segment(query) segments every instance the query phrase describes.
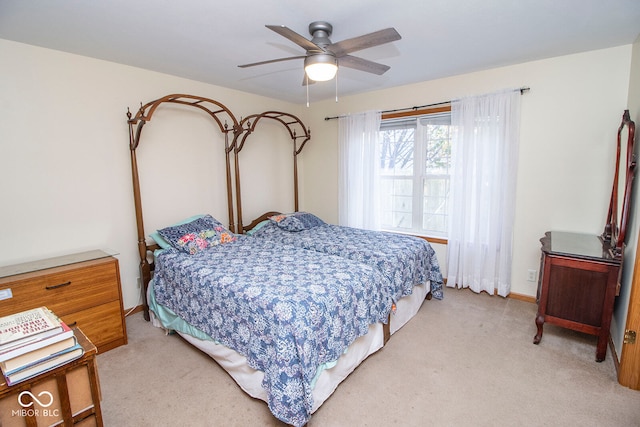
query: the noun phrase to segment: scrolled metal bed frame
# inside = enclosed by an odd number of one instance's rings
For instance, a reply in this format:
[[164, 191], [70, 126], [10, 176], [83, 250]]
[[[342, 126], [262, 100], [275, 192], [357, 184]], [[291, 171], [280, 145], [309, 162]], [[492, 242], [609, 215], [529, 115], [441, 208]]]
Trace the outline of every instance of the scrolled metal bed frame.
[[254, 132], [257, 125], [262, 119], [270, 119], [282, 124], [287, 130], [293, 142], [292, 147], [293, 160], [294, 204], [294, 212], [299, 210], [298, 168], [297, 157], [311, 137], [310, 129], [306, 128], [300, 119], [292, 114], [275, 111], [268, 111], [263, 113], [251, 115], [244, 118], [241, 122], [243, 133], [241, 137], [237, 142], [234, 151], [234, 159], [236, 199], [239, 232], [245, 232], [251, 229], [257, 224], [277, 212], [267, 212], [256, 219], [247, 226], [243, 226], [242, 213], [242, 202], [240, 180], [240, 169], [238, 160], [240, 152], [244, 147], [248, 137]]
[[[293, 141], [293, 162], [295, 210], [298, 211], [298, 174], [297, 157], [310, 139], [310, 131], [299, 118], [291, 114], [277, 111], [269, 111], [258, 114], [253, 114], [239, 121], [227, 107], [219, 102], [205, 97], [183, 94], [170, 94], [140, 106], [134, 116], [128, 108], [127, 114], [129, 130], [129, 145], [131, 162], [133, 191], [136, 216], [138, 253], [140, 259], [139, 268], [142, 285], [142, 299], [145, 320], [150, 320], [147, 291], [153, 270], [152, 252], [160, 247], [155, 243], [148, 243], [145, 235], [139, 173], [136, 151], [140, 143], [144, 126], [151, 120], [156, 109], [164, 104], [177, 104], [195, 108], [205, 112], [214, 120], [224, 137], [225, 162], [226, 166], [226, 185], [229, 225], [229, 231], [241, 233], [251, 228], [260, 218], [245, 228], [242, 223], [242, 210], [240, 192], [240, 174], [237, 154], [241, 151], [249, 135], [253, 133], [258, 123], [263, 119], [270, 119], [282, 124], [288, 131]], [[234, 213], [233, 199], [234, 194], [231, 157], [232, 153], [234, 158], [233, 167], [235, 178], [235, 192], [237, 212]], [[239, 221], [235, 223], [236, 216]]]

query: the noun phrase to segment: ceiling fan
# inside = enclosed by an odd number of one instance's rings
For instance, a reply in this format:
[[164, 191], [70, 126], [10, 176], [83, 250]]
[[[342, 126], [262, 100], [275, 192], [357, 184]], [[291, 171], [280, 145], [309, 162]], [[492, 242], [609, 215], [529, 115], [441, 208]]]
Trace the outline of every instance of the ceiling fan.
[[334, 43], [329, 39], [333, 29], [332, 25], [323, 21], [316, 21], [309, 24], [309, 31], [312, 36], [311, 41], [285, 26], [265, 25], [271, 30], [290, 40], [305, 50], [305, 55], [281, 58], [241, 65], [238, 67], [243, 68], [296, 59], [304, 59], [304, 64], [306, 75], [303, 84], [313, 83], [315, 81], [325, 81], [333, 79], [337, 71], [338, 66], [342, 66], [379, 75], [385, 73], [391, 67], [351, 55], [350, 53], [402, 39], [400, 35], [394, 28], [388, 28], [364, 35]]

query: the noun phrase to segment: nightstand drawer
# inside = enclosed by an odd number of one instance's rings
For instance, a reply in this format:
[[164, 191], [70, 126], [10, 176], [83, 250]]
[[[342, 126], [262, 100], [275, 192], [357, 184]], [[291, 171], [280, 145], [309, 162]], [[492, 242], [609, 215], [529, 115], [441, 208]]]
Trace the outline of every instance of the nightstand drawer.
[[60, 317], [70, 313], [86, 309], [90, 307], [119, 299], [119, 289], [114, 284], [114, 277], [118, 276], [114, 257], [99, 260], [76, 264], [72, 268], [68, 266], [53, 269], [44, 275], [25, 274], [17, 277], [13, 276], [11, 283], [4, 284], [0, 280], [0, 289], [11, 289], [13, 298], [0, 302], [0, 316], [23, 311], [36, 306], [46, 306]]

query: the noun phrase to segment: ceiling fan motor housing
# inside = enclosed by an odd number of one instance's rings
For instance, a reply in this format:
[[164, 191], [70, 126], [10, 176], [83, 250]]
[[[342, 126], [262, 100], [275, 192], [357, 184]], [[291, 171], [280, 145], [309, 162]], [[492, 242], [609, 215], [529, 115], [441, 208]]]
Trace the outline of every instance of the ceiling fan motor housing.
[[330, 23], [323, 21], [316, 21], [309, 24], [309, 32], [313, 37], [311, 41], [317, 45], [323, 48], [332, 44], [329, 38], [331, 36], [333, 27]]

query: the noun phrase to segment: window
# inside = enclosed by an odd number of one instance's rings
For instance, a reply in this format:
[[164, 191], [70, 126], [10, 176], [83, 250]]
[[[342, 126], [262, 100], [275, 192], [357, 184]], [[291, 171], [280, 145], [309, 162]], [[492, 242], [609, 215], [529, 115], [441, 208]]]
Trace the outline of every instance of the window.
[[449, 190], [450, 186], [451, 141], [450, 137], [451, 119], [449, 107], [434, 113], [406, 117], [383, 119], [380, 129], [380, 188], [381, 222], [383, 230], [409, 233], [423, 236], [446, 237]]

